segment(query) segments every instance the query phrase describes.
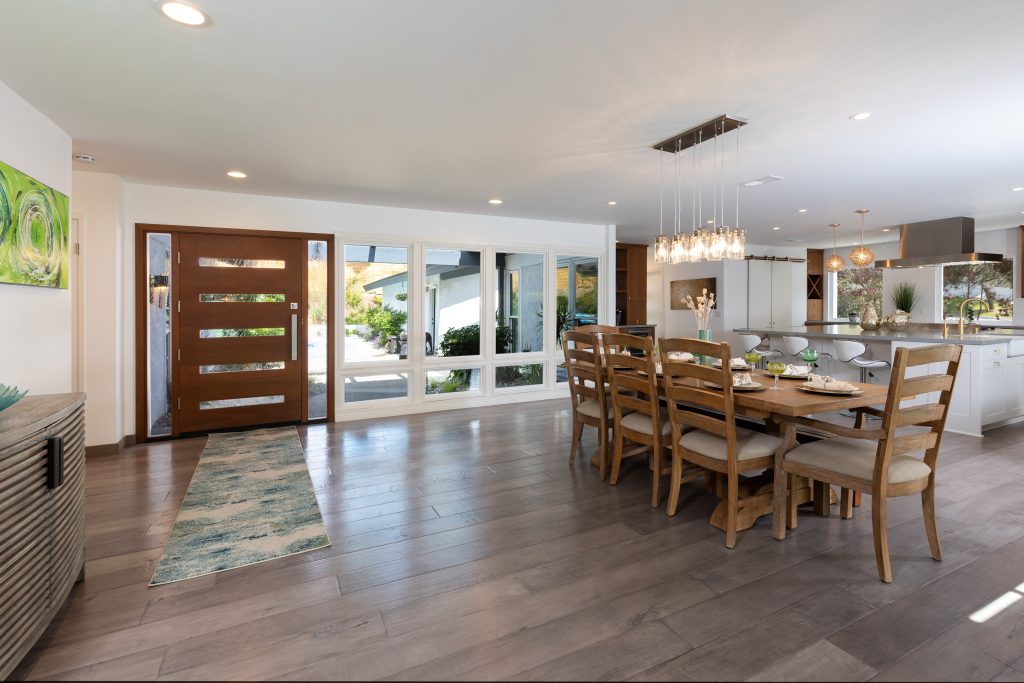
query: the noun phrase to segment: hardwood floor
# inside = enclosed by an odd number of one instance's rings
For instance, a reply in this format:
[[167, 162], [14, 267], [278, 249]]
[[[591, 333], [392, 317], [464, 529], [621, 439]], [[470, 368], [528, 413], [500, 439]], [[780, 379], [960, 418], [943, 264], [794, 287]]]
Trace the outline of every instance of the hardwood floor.
[[[735, 550], [725, 549], [723, 534], [707, 522], [716, 500], [688, 484], [675, 519], [649, 505], [649, 478], [641, 462], [627, 462], [616, 488], [600, 482], [584, 456], [567, 467], [571, 421], [567, 399], [299, 429], [332, 544], [329, 548], [160, 587], [146, 586], [206, 439], [134, 447], [118, 455], [90, 458], [87, 467], [87, 569], [66, 608], [15, 676], [33, 679], [434, 679], [829, 680], [1024, 680], [1024, 599], [979, 624], [969, 616], [1006, 593], [1024, 594], [1024, 424], [995, 430], [982, 440], [948, 434], [939, 461], [938, 514], [945, 561], [931, 560], [917, 497], [891, 500], [888, 519], [895, 583], [885, 585], [876, 577], [868, 499], [851, 520], [801, 513], [799, 526], [783, 543], [772, 539], [769, 517], [740, 535]], [[597, 445], [590, 429], [584, 440], [588, 453]]]

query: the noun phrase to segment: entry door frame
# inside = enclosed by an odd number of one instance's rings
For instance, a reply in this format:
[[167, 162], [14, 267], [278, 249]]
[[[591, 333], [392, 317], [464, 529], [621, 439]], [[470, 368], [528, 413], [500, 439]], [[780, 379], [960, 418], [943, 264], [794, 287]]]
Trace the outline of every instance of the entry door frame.
[[[172, 253], [178, 253], [180, 234], [196, 234], [247, 237], [266, 237], [324, 241], [327, 245], [327, 417], [312, 420], [308, 418], [309, 396], [302, 402], [301, 423], [334, 422], [335, 378], [335, 254], [333, 233], [317, 233], [247, 229], [222, 228], [136, 223], [135, 243], [135, 384], [136, 442], [167, 440], [178, 436], [178, 425], [172, 424], [172, 435], [149, 437], [148, 432], [148, 374], [149, 352], [147, 322], [148, 285], [147, 278], [147, 236], [152, 233], [170, 234], [172, 239]], [[302, 271], [302, 308], [299, 312], [302, 321], [303, 337], [308, 342], [308, 327], [305, 323], [308, 318], [308, 259], [304, 259]], [[171, 304], [172, 308], [172, 335], [176, 340], [178, 334], [177, 301], [178, 263], [172, 258]], [[301, 354], [301, 375], [308, 378], [308, 350], [303, 348]], [[179, 396], [178, 371], [171, 373], [172, 398]], [[178, 408], [172, 405], [172, 415], [176, 414]]]

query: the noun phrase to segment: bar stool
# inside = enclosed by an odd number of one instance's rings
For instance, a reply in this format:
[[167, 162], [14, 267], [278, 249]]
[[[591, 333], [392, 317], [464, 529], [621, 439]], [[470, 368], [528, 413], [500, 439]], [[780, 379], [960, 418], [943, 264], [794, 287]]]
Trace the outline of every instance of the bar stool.
[[[763, 343], [765, 342], [765, 338], [755, 334], [738, 334], [737, 336], [742, 349], [745, 354], [755, 350]], [[767, 351], [757, 351], [762, 355], [759, 364], [762, 368], [769, 359], [783, 358], [782, 352], [777, 350], [769, 350]]]
[[[808, 339], [800, 337], [790, 337], [784, 336], [782, 340], [785, 353], [791, 356], [799, 358], [803, 360], [800, 356], [801, 352], [809, 347], [810, 343]], [[818, 358], [832, 358], [831, 354], [824, 352], [818, 352]], [[818, 368], [817, 362], [812, 362], [812, 368]]]
[[857, 367], [860, 371], [860, 383], [867, 383], [869, 376], [874, 377], [870, 370], [890, 367], [889, 361], [868, 359], [863, 356], [866, 350], [866, 346], [860, 342], [848, 340], [837, 340], [833, 342], [836, 353], [836, 358], [840, 361]]

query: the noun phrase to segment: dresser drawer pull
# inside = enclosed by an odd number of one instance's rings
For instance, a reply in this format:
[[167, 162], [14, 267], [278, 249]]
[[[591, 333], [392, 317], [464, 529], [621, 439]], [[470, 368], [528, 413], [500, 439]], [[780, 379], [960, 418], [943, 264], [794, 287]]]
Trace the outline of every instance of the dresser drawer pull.
[[47, 489], [57, 489], [63, 484], [64, 476], [63, 437], [58, 436], [47, 439]]

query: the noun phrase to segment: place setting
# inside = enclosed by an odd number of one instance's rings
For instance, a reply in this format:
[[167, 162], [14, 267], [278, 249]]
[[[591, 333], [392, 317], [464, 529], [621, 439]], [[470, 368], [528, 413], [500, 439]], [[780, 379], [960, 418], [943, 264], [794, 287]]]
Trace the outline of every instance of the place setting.
[[815, 374], [811, 373], [808, 378], [808, 381], [798, 385], [796, 388], [802, 391], [810, 393], [833, 395], [856, 396], [865, 393], [855, 385], [851, 383], [835, 379], [829, 376]]
[[[757, 391], [767, 388], [763, 384], [753, 380], [749, 371], [732, 374], [733, 386], [733, 391]], [[717, 389], [723, 389], [723, 385], [709, 381], [704, 381], [703, 385], [708, 388]]]

